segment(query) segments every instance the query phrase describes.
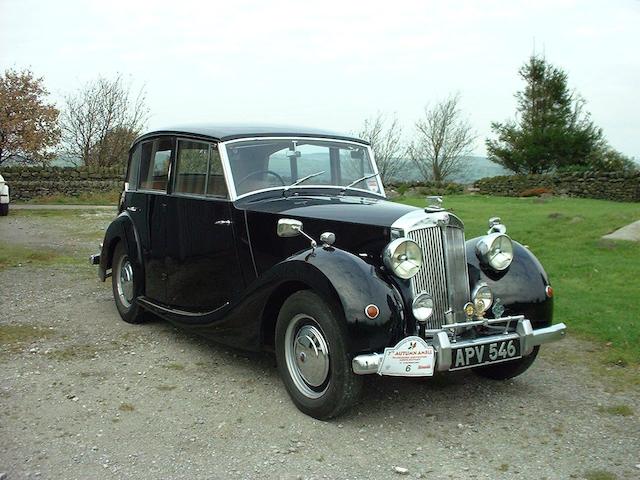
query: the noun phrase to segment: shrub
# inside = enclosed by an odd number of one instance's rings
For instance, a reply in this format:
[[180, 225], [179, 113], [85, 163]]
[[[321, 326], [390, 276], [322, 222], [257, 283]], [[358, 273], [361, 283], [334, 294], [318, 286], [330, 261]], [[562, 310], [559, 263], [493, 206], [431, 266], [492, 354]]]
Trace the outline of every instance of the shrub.
[[552, 194], [552, 190], [549, 189], [544, 187], [536, 187], [538, 188], [533, 188], [527, 189], [522, 191], [519, 196], [522, 197], [528, 197], [541, 196], [547, 194]]

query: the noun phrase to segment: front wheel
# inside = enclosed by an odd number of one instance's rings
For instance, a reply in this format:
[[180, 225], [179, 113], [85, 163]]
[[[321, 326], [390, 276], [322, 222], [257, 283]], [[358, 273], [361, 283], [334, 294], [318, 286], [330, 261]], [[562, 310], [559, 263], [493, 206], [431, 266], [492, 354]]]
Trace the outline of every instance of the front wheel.
[[538, 354], [539, 346], [536, 346], [531, 354], [520, 359], [472, 369], [475, 373], [482, 377], [494, 380], [505, 380], [513, 378], [525, 372], [534, 362]]
[[275, 335], [276, 357], [279, 371], [289, 395], [297, 407], [304, 413], [318, 419], [325, 420], [339, 415], [352, 406], [358, 398], [362, 385], [362, 378], [353, 373], [347, 347], [346, 332], [337, 315], [317, 294], [310, 291], [300, 291], [290, 296], [283, 305], [278, 316]]
[[119, 242], [116, 246], [114, 253], [112, 265], [112, 289], [115, 302], [118, 311], [121, 317], [125, 322], [134, 324], [141, 323], [145, 320], [144, 315], [145, 313], [135, 300], [139, 294], [139, 283], [135, 274], [136, 270], [125, 249], [123, 242]]

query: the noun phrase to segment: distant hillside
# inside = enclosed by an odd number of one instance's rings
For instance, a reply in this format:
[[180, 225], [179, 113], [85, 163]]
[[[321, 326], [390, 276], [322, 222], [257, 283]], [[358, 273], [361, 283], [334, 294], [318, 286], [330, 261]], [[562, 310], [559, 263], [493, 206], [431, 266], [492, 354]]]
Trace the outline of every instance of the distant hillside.
[[[481, 178], [503, 175], [508, 175], [510, 172], [499, 165], [490, 161], [486, 157], [478, 156], [467, 156], [464, 162], [468, 164], [467, 170], [451, 178], [450, 180], [457, 183], [469, 184]], [[423, 180], [415, 167], [410, 162], [404, 174], [396, 180], [405, 181], [410, 181]]]

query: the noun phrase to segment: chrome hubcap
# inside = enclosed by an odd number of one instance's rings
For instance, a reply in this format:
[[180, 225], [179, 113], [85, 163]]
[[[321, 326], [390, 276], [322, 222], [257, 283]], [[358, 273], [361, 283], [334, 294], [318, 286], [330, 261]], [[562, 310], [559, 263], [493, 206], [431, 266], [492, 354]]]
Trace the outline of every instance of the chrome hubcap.
[[329, 348], [321, 330], [313, 318], [299, 313], [292, 319], [285, 334], [285, 356], [288, 369], [292, 379], [299, 391], [309, 398], [319, 398], [326, 390], [330, 367]]
[[119, 267], [117, 270], [117, 289], [120, 302], [127, 308], [129, 308], [133, 299], [134, 284], [133, 277], [133, 267], [127, 256], [123, 256], [120, 261]]

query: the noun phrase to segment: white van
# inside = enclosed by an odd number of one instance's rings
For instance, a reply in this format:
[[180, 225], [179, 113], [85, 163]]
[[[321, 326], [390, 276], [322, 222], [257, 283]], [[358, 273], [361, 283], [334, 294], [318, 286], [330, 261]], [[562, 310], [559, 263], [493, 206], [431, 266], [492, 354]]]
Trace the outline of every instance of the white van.
[[4, 179], [0, 173], [0, 216], [7, 216], [9, 211], [9, 200], [10, 202], [9, 193], [9, 187], [4, 180]]

